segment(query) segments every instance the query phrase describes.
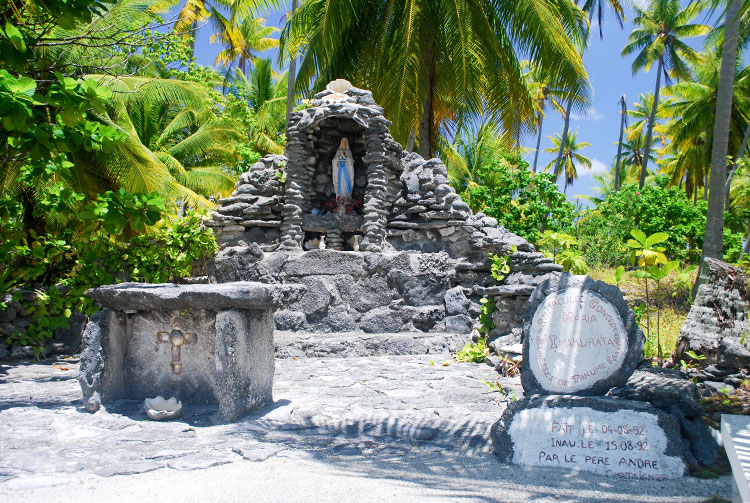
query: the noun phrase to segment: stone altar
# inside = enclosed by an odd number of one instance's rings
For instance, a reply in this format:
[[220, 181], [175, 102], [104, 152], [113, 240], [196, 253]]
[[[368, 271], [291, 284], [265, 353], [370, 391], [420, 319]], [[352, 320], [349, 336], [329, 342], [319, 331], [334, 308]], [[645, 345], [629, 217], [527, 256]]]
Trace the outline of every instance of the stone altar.
[[125, 398], [142, 400], [160, 395], [177, 397], [185, 405], [218, 404], [220, 420], [230, 422], [239, 419], [257, 407], [270, 404], [274, 371], [273, 310], [300, 297], [305, 288], [295, 284], [279, 285], [242, 282], [217, 285], [190, 285], [125, 283], [92, 289], [86, 293], [104, 307], [92, 317], [84, 333], [79, 379], [86, 409], [94, 413], [101, 404]]

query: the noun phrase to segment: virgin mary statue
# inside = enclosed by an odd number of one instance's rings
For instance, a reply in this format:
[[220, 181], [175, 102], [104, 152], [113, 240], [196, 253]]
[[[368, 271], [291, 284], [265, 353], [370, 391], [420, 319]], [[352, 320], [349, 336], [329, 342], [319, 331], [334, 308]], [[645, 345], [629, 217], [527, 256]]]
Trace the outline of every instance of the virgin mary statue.
[[345, 205], [351, 202], [354, 175], [353, 158], [352, 153], [349, 147], [347, 138], [342, 138], [339, 148], [332, 161], [332, 172], [337, 204], [339, 208], [339, 213], [343, 209]]

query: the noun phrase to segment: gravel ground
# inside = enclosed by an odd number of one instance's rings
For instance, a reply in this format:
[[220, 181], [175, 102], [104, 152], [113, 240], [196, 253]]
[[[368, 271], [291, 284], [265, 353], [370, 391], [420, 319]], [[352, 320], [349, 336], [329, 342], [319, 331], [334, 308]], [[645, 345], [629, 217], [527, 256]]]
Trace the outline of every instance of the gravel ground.
[[673, 481], [639, 481], [612, 479], [586, 473], [502, 465], [491, 452], [488, 430], [514, 395], [521, 397], [519, 380], [501, 379], [506, 395], [490, 390], [483, 381], [496, 381], [496, 374], [486, 365], [448, 363], [450, 354], [439, 355], [277, 359], [273, 405], [231, 426], [218, 424], [215, 407], [188, 407], [180, 420], [162, 423], [148, 421], [139, 402], [122, 400], [92, 415], [82, 410], [75, 361], [68, 360], [0, 365], [0, 501], [56, 501], [73, 496], [78, 501], [160, 501], [358, 502], [525, 502], [705, 502], [714, 496], [731, 499], [731, 481], [728, 475], [712, 481], [689, 477]]

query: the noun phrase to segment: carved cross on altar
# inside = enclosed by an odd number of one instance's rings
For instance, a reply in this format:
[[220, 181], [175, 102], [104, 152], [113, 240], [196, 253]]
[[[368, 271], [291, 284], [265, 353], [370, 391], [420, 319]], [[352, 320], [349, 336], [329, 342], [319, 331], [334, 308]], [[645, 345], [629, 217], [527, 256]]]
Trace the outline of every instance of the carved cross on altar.
[[193, 333], [185, 333], [180, 328], [180, 322], [179, 318], [175, 317], [172, 322], [172, 329], [169, 331], [157, 331], [155, 335], [158, 343], [171, 343], [172, 356], [171, 365], [173, 372], [177, 375], [181, 375], [182, 371], [181, 352], [181, 346], [184, 344], [194, 344], [197, 340], [197, 334]]

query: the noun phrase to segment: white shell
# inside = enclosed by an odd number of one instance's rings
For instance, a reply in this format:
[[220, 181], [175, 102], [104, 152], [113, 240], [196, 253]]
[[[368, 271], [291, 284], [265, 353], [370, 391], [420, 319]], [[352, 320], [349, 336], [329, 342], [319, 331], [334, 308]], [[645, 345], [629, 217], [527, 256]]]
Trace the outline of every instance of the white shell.
[[352, 84], [348, 80], [342, 79], [337, 79], [330, 82], [326, 87], [326, 89], [333, 92], [333, 93], [340, 94], [344, 93], [348, 91], [352, 88]]
[[325, 103], [340, 103], [348, 101], [349, 96], [345, 94], [338, 93], [334, 93], [323, 97], [322, 100]]
[[147, 415], [150, 419], [158, 421], [173, 419], [180, 416], [182, 409], [182, 404], [174, 397], [166, 399], [161, 396], [158, 396], [154, 398], [146, 398], [144, 401], [144, 408]]

